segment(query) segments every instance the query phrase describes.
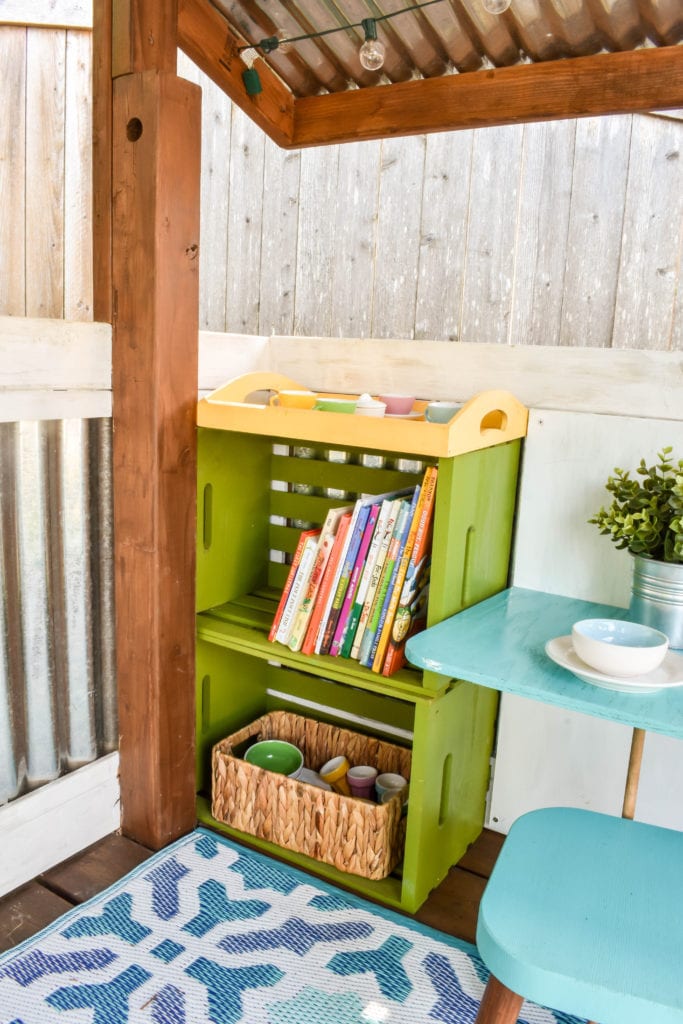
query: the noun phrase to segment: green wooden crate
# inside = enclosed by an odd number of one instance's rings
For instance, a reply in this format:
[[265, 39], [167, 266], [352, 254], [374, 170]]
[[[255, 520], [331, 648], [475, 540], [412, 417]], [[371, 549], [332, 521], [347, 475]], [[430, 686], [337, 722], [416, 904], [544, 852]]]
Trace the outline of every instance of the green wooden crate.
[[425, 457], [353, 448], [329, 450], [305, 440], [201, 428], [199, 434], [197, 589], [198, 622], [197, 689], [197, 766], [200, 818], [217, 827], [210, 816], [207, 788], [211, 745], [269, 709], [282, 707], [368, 731], [412, 739], [412, 776], [404, 862], [396, 875], [380, 883], [335, 873], [334, 869], [283, 851], [277, 853], [389, 904], [414, 912], [482, 830], [498, 695], [466, 683], [406, 668], [387, 679], [347, 659], [293, 654], [284, 645], [268, 643], [267, 636], [302, 524], [322, 524], [329, 507], [352, 503], [358, 494], [382, 493], [420, 482], [427, 461], [439, 466], [428, 619], [430, 625], [502, 589], [507, 583], [521, 441], [516, 440], [451, 457]]

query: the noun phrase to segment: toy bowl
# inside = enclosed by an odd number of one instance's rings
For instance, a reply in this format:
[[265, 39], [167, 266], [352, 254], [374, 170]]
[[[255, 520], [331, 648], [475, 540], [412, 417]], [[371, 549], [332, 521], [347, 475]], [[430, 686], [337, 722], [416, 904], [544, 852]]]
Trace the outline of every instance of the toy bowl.
[[297, 778], [303, 767], [304, 759], [301, 750], [294, 745], [285, 741], [273, 739], [256, 742], [246, 751], [244, 758], [248, 763], [267, 770], [285, 775], [291, 778]]
[[577, 656], [595, 670], [609, 676], [626, 678], [643, 675], [653, 671], [661, 664], [668, 650], [668, 637], [656, 629], [637, 623], [621, 620], [601, 618], [581, 620], [572, 626], [572, 643]]

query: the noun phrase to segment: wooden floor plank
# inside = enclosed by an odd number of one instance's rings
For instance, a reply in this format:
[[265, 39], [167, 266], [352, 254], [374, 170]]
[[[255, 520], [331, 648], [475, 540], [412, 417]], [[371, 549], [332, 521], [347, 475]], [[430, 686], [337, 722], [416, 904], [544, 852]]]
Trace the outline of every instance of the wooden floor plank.
[[489, 877], [505, 839], [504, 835], [490, 830], [484, 829], [477, 840], [472, 844], [458, 864], [459, 868], [473, 873], [485, 878]]
[[35, 882], [31, 882], [0, 900], [0, 953], [13, 948], [45, 927], [71, 908], [72, 904]]
[[[143, 862], [152, 854], [149, 850], [125, 837], [115, 834], [107, 837], [0, 900], [0, 952], [11, 948], [42, 929], [66, 911], [98, 894]], [[471, 942], [475, 941], [476, 923], [480, 898], [505, 837], [485, 829], [482, 834], [414, 916], [419, 921], [443, 932]]]
[[104, 838], [70, 859], [42, 874], [37, 881], [73, 904], [79, 904], [101, 892], [148, 858], [151, 854], [148, 849], [123, 836], [115, 834]]
[[437, 889], [432, 892], [426, 901], [414, 916], [416, 920], [431, 927], [474, 944], [479, 903], [486, 884], [486, 879], [455, 866], [450, 870], [446, 878]]

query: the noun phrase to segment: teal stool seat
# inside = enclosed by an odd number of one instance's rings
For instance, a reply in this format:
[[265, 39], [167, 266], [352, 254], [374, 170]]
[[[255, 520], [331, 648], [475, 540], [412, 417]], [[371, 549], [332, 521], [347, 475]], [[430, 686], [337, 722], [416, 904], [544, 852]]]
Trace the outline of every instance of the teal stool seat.
[[604, 1024], [683, 1024], [683, 833], [583, 810], [567, 808], [552, 808], [530, 812], [513, 823], [480, 903], [476, 946], [492, 975], [481, 1005], [477, 1024], [508, 1024], [517, 1019], [522, 998]]

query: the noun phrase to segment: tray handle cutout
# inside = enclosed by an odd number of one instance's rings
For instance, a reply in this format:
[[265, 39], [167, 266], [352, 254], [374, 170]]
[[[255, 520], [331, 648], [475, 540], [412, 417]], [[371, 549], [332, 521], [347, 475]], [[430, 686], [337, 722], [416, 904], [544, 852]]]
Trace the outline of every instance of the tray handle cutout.
[[304, 389], [303, 385], [284, 375], [270, 372], [254, 372], [237, 377], [212, 393], [207, 399], [208, 403], [263, 404], [250, 402], [249, 398], [257, 392], [276, 392], [283, 389], [300, 390]]

